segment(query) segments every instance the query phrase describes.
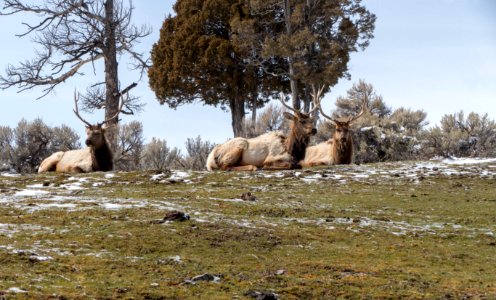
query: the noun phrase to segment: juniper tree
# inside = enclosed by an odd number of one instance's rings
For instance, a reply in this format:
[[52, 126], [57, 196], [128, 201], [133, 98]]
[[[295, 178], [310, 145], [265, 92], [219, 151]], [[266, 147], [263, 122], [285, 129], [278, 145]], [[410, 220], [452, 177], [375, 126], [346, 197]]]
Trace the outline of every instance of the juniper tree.
[[[303, 101], [305, 112], [309, 110], [312, 86], [334, 86], [341, 77], [349, 77], [348, 70], [348, 63], [350, 59], [350, 54], [366, 48], [373, 37], [373, 32], [375, 25], [375, 15], [369, 12], [360, 0], [342, 0], [332, 1], [310, 0], [248, 0], [244, 2], [252, 18], [234, 23], [238, 38], [238, 47], [245, 49], [251, 63], [262, 67], [265, 73], [289, 80], [291, 96], [294, 108], [299, 109]], [[267, 69], [267, 62], [277, 62], [271, 65]]]
[[161, 29], [159, 41], [152, 48], [152, 65], [148, 73], [151, 87], [160, 103], [165, 104], [172, 108], [199, 101], [206, 105], [220, 106], [222, 109], [230, 109], [234, 136], [239, 136], [243, 134], [243, 121], [245, 117], [245, 109], [248, 104], [255, 108], [265, 102], [272, 96], [276, 95], [284, 84], [284, 79], [274, 78], [262, 73], [260, 69], [255, 66], [250, 66], [243, 52], [237, 47], [231, 23], [234, 19], [246, 19], [250, 18], [243, 4], [244, 0], [208, 0], [204, 1], [188, 0], [178, 0], [174, 6], [176, 16], [169, 16], [165, 19]]

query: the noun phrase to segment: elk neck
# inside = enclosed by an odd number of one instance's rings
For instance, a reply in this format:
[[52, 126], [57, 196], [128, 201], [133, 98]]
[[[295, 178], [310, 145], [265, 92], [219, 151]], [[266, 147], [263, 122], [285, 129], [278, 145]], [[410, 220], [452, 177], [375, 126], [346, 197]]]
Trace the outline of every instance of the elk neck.
[[292, 157], [294, 162], [298, 162], [304, 159], [306, 149], [309, 143], [310, 138], [298, 131], [294, 128], [292, 128], [289, 135], [286, 139], [286, 148], [288, 152]]
[[336, 164], [350, 164], [352, 159], [353, 153], [353, 143], [351, 139], [348, 139], [344, 142], [340, 141], [341, 140], [334, 139], [333, 142], [333, 163]]
[[91, 148], [91, 152], [93, 164], [93, 167], [94, 171], [112, 171], [113, 169], [113, 155], [107, 142], [105, 141], [101, 147], [89, 147]]

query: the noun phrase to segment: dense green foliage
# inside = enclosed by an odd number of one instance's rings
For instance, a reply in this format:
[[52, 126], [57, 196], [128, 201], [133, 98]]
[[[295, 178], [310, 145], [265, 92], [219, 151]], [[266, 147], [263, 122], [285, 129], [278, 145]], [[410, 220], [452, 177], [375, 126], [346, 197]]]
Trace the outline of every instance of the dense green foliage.
[[162, 27], [159, 41], [154, 46], [152, 52], [152, 66], [149, 71], [150, 85], [160, 102], [174, 108], [182, 104], [199, 100], [208, 105], [219, 105], [231, 109], [234, 136], [242, 135], [246, 105], [255, 109], [279, 92], [291, 92], [294, 107], [299, 108], [300, 98], [304, 98], [308, 110], [310, 85], [335, 85], [338, 79], [346, 75], [350, 53], [366, 47], [374, 29], [375, 16], [369, 12], [357, 1], [341, 0], [330, 3], [325, 1], [276, 1], [178, 0], [174, 6], [176, 15], [167, 17]]
[[[242, 122], [245, 112], [245, 101], [250, 97], [249, 93], [255, 88], [257, 74], [249, 70], [232, 41], [232, 31], [229, 23], [233, 15], [243, 13], [236, 8], [241, 5], [241, 1], [210, 0], [205, 1], [187, 0], [178, 0], [174, 6], [176, 15], [167, 17], [160, 32], [160, 40], [153, 46], [152, 55], [153, 64], [149, 71], [150, 87], [154, 90], [158, 100], [174, 108], [185, 103], [189, 103], [199, 100], [208, 105], [219, 105], [230, 109], [232, 115], [234, 135], [240, 135]], [[259, 90], [263, 90], [265, 86], [261, 86]]]

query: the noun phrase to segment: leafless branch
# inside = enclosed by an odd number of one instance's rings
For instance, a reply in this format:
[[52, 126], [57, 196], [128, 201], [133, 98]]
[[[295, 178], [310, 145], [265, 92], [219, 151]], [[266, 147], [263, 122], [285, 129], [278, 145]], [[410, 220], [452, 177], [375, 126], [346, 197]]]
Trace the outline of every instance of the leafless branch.
[[[0, 15], [12, 15], [23, 12], [31, 13], [39, 16], [41, 21], [33, 24], [23, 23], [27, 29], [17, 36], [23, 37], [31, 34], [34, 43], [38, 45], [35, 51], [35, 57], [20, 63], [16, 66], [8, 65], [4, 76], [0, 76], [0, 88], [5, 89], [18, 86], [19, 92], [32, 89], [38, 86], [43, 86], [42, 94], [38, 99], [42, 98], [52, 91], [61, 83], [77, 74], [82, 74], [82, 67], [90, 62], [96, 74], [94, 61], [108, 57], [110, 49], [107, 49], [105, 24], [107, 23], [103, 0], [47, 0], [39, 4], [26, 4], [21, 0], [4, 0], [3, 10]], [[114, 7], [114, 16], [112, 22], [115, 26], [116, 54], [129, 53], [133, 62], [132, 68], [141, 71], [141, 77], [150, 65], [149, 60], [143, 54], [133, 50], [135, 44], [151, 33], [150, 28], [145, 26], [139, 28], [131, 23], [131, 16], [134, 8], [131, 0], [129, 0], [128, 5], [123, 5], [124, 0], [116, 0]]]

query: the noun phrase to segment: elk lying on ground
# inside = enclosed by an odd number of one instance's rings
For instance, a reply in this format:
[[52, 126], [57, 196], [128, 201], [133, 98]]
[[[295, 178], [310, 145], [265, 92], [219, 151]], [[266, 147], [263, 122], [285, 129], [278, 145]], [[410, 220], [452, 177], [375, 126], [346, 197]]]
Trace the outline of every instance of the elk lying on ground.
[[[362, 102], [362, 109], [357, 115], [346, 118], [335, 119], [330, 117], [324, 113], [319, 102], [315, 103], [322, 115], [327, 119], [336, 127], [333, 135], [329, 140], [307, 148], [306, 151], [305, 158], [299, 163], [304, 167], [309, 167], [321, 165], [351, 164], [353, 157], [353, 141], [352, 137], [353, 133], [350, 127], [351, 123], [361, 117], [367, 109], [367, 101]], [[320, 99], [320, 97], [316, 97], [313, 99]]]
[[305, 154], [305, 150], [309, 142], [310, 136], [316, 134], [317, 131], [314, 125], [314, 119], [313, 114], [316, 109], [316, 107], [308, 114], [296, 110], [289, 106], [281, 99], [282, 104], [294, 113], [285, 112], [283, 116], [291, 121], [290, 128], [290, 132], [287, 136], [280, 132], [272, 132], [266, 133], [254, 138], [249, 139], [238, 137], [230, 140], [223, 144], [217, 145], [210, 153], [207, 159], [206, 168], [210, 171], [218, 169], [225, 170], [248, 171], [253, 171], [259, 168], [266, 170], [273, 170], [301, 168], [299, 161], [303, 159]]
[[44, 160], [39, 166], [38, 173], [54, 171], [65, 173], [83, 173], [101, 171], [109, 171], [113, 170], [113, 154], [105, 137], [105, 124], [117, 117], [125, 101], [121, 101], [118, 113], [112, 117], [94, 125], [88, 122], [81, 117], [78, 110], [78, 98], [75, 93], [74, 99], [75, 101], [75, 107], [74, 112], [79, 119], [86, 125], [87, 138], [85, 143], [89, 147], [82, 149], [56, 152]]

